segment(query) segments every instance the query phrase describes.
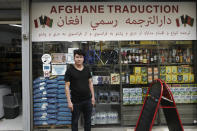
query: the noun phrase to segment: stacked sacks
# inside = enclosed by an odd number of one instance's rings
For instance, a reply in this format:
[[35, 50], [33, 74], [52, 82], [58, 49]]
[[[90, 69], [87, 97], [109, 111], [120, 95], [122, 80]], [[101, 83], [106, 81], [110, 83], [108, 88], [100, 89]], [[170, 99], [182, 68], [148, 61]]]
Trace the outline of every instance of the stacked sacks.
[[35, 79], [33, 83], [34, 84], [33, 87], [33, 99], [34, 105], [33, 103], [34, 119], [34, 124], [37, 125], [48, 125], [47, 108], [48, 104], [47, 99], [47, 89], [46, 84], [47, 86], [46, 79], [44, 77], [40, 77], [36, 79]]
[[47, 97], [48, 107], [47, 111], [48, 117], [48, 125], [55, 125], [57, 122], [57, 97], [58, 89], [57, 89], [58, 87], [57, 80], [53, 78], [54, 79], [50, 79], [46, 80], [47, 86]]
[[58, 93], [57, 97], [58, 105], [57, 103], [58, 107], [57, 120], [57, 125], [66, 125], [71, 124], [71, 112], [69, 108], [68, 109], [67, 99], [65, 93], [65, 85], [64, 76], [59, 76], [57, 77], [58, 83], [57, 81], [58, 85]]
[[34, 92], [33, 90], [33, 98], [34, 106], [33, 104], [34, 110], [34, 125], [66, 125], [71, 124], [71, 113], [67, 106], [68, 106], [66, 97], [65, 92], [65, 87], [64, 76], [60, 76], [51, 78], [53, 77], [48, 78], [40, 77], [34, 80], [33, 85]]

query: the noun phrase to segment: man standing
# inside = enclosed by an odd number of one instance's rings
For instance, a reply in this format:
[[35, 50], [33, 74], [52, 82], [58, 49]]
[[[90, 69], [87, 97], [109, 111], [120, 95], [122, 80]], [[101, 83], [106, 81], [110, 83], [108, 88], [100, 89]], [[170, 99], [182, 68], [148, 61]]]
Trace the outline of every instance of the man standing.
[[[80, 112], [83, 112], [84, 118], [84, 131], [91, 131], [91, 118], [92, 108], [95, 103], [94, 89], [93, 86], [92, 77], [88, 67], [87, 67], [83, 65], [85, 53], [84, 54], [83, 50], [77, 49], [79, 50], [74, 50], [74, 58], [75, 64], [70, 66], [70, 68], [68, 68], [65, 74], [65, 90], [67, 98], [68, 104], [68, 108], [70, 108], [72, 112], [72, 131], [78, 131], [78, 122], [80, 114]], [[70, 95], [71, 93], [71, 97]]]

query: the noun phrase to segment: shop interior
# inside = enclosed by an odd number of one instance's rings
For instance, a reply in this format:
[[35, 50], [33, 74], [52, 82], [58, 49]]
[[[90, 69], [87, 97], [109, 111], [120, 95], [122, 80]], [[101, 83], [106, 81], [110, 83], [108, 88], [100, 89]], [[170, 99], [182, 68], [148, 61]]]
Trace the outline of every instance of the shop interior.
[[22, 68], [21, 47], [21, 25], [13, 24], [0, 24], [0, 64], [1, 71], [0, 72], [0, 130], [21, 130], [22, 128]]
[[[35, 129], [44, 128], [68, 128], [71, 122], [71, 115], [69, 111], [61, 110], [66, 104], [66, 97], [60, 97], [65, 92], [61, 92], [64, 86], [63, 78], [66, 70], [70, 65], [74, 63], [73, 58], [73, 50], [78, 49], [83, 49], [86, 53], [84, 65], [89, 67], [91, 69], [96, 99], [96, 105], [92, 113], [92, 127], [126, 126], [135, 126], [148, 89], [151, 83], [158, 78], [165, 81], [170, 88], [177, 106], [183, 125], [195, 125], [197, 122], [197, 79], [196, 75], [197, 71], [196, 56], [197, 56], [195, 51], [197, 48], [195, 41], [169, 41], [88, 41], [76, 42], [72, 41], [64, 42], [32, 42], [32, 64], [33, 72], [32, 107], [33, 125]], [[166, 121], [162, 110], [158, 111], [155, 121], [155, 125], [166, 125]], [[50, 62], [44, 63], [41, 58], [47, 54], [51, 56]]]

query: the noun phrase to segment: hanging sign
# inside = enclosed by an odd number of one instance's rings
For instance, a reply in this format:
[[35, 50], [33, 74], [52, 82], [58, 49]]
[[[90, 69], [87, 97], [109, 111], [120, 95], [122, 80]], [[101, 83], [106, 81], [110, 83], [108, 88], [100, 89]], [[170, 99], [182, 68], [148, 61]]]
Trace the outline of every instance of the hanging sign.
[[111, 40], [196, 40], [196, 2], [63, 2], [52, 2], [36, 3], [36, 2], [32, 4], [32, 19], [31, 23], [32, 29], [32, 42], [41, 41], [96, 41], [100, 40], [104, 41]]

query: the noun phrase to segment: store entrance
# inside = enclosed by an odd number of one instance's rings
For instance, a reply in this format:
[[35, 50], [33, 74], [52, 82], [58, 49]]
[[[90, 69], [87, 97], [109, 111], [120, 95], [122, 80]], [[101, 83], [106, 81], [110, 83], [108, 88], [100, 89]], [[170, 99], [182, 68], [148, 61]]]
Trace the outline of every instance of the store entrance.
[[0, 71], [0, 123], [0, 130], [22, 130], [22, 67], [21, 46], [21, 25], [13, 24], [0, 24]]

